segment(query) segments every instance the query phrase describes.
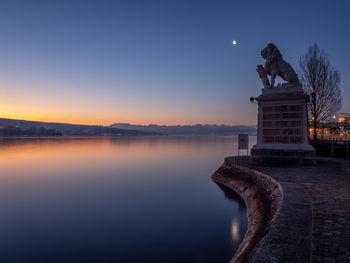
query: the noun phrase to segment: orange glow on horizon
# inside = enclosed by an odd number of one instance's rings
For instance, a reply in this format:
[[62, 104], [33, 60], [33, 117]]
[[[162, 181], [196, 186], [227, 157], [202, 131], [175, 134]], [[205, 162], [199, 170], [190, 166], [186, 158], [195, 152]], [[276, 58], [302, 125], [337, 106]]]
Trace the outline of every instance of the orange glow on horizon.
[[256, 125], [256, 115], [238, 111], [234, 112], [231, 108], [221, 110], [214, 106], [212, 110], [208, 110], [208, 104], [199, 104], [195, 106], [188, 102], [181, 104], [181, 108], [177, 102], [167, 103], [160, 99], [152, 102], [139, 96], [130, 96], [126, 94], [111, 91], [109, 94], [96, 94], [92, 88], [87, 85], [83, 88], [89, 87], [82, 94], [78, 88], [72, 85], [64, 88], [70, 92], [63, 92], [60, 87], [65, 85], [62, 83], [48, 82], [44, 81], [35, 85], [35, 81], [28, 79], [26, 82], [22, 81], [6, 81], [4, 80], [0, 82], [0, 118], [56, 123], [63, 123], [89, 125], [101, 125], [106, 126], [116, 123], [127, 123], [139, 125], [147, 125], [151, 124], [164, 125], [196, 125], [194, 124]]
[[53, 116], [55, 117], [47, 116], [48, 117], [42, 116], [33, 116], [29, 114], [28, 115], [22, 114], [21, 115], [17, 114], [1, 114], [0, 118], [5, 118], [12, 119], [28, 121], [46, 122], [49, 123], [63, 123], [81, 125], [107, 125], [107, 126], [113, 123], [114, 122], [105, 121], [101, 121], [101, 119], [81, 118], [72, 118], [60, 116]]
[[97, 125], [108, 126], [114, 123], [128, 123], [136, 125], [148, 125], [150, 124], [175, 126], [178, 125], [194, 125], [198, 124], [207, 125], [220, 125], [222, 124], [227, 125], [247, 125], [252, 126], [256, 124], [237, 123], [211, 122], [191, 122], [187, 121], [183, 122], [177, 122], [155, 121], [148, 121], [142, 120], [135, 118], [129, 118], [125, 117], [121, 118], [104, 118], [92, 116], [73, 116], [69, 117], [57, 115], [43, 115], [21, 114], [5, 114], [1, 113], [0, 118], [5, 118], [18, 120], [31, 121], [45, 122], [50, 123], [62, 123], [82, 125]]

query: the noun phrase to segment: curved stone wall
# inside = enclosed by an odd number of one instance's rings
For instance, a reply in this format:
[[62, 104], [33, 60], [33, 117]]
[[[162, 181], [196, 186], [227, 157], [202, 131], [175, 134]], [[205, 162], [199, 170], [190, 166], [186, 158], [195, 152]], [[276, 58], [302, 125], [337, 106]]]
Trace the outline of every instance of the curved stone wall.
[[226, 186], [238, 193], [244, 200], [247, 208], [248, 228], [244, 239], [230, 262], [233, 263], [247, 263], [255, 261], [266, 236], [271, 228], [278, 214], [283, 202], [284, 195], [281, 184], [271, 177], [265, 174], [241, 165], [231, 158], [225, 160], [224, 164], [212, 175], [212, 180], [215, 182]]

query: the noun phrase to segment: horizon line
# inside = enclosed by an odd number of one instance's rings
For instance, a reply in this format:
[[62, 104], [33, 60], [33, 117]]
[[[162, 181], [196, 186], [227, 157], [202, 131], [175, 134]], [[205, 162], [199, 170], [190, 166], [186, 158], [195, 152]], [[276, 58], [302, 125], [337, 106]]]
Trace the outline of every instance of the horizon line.
[[208, 125], [227, 126], [242, 126], [253, 127], [257, 125], [247, 124], [228, 124], [208, 123], [202, 124], [202, 123], [182, 124], [163, 124], [151, 123], [145, 124], [147, 123], [141, 124], [137, 123], [125, 122], [112, 122], [108, 125], [92, 124], [93, 123], [86, 124], [88, 123], [74, 123], [54, 121], [38, 120], [31, 120], [25, 119], [11, 118], [1, 117], [0, 115], [0, 119], [5, 119], [17, 121], [38, 122], [46, 123], [51, 124], [63, 124], [72, 125], [93, 126], [99, 126], [108, 127], [115, 124], [126, 124], [131, 125], [148, 126], [152, 125], [163, 126], [193, 126], [200, 125], [204, 126]]

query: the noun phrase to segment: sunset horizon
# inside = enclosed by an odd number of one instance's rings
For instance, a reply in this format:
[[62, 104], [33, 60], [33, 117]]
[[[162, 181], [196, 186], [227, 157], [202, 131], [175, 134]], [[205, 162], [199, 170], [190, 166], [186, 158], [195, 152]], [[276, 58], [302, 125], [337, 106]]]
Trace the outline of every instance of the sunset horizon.
[[350, 0], [307, 0], [280, 1], [194, 0], [0, 0], [0, 263], [269, 263], [319, 263], [350, 262], [350, 14]]
[[124, 124], [143, 125], [147, 126], [148, 125], [155, 125], [174, 126], [181, 125], [179, 126], [196, 125], [216, 125], [221, 126], [219, 125], [232, 126], [256, 126], [256, 123], [245, 124], [243, 123], [229, 123], [211, 122], [213, 123], [207, 122], [184, 122], [168, 123], [160, 121], [156, 122], [142, 122], [125, 120], [125, 121], [118, 120], [102, 122], [98, 120], [89, 122], [79, 121], [80, 120], [75, 121], [75, 120], [70, 121], [64, 118], [60, 119], [33, 118], [22, 118], [16, 115], [1, 115], [0, 117], [4, 119], [8, 119], [26, 121], [32, 122], [55, 123], [69, 124], [80, 125], [94, 125], [109, 126], [113, 124], [119, 123]]
[[[253, 125], [256, 121], [256, 107], [249, 103], [249, 98], [256, 95], [261, 85], [257, 78], [252, 77], [255, 73], [254, 66], [263, 62], [259, 51], [270, 42], [277, 44], [287, 60], [298, 70], [299, 59], [314, 42], [327, 52], [342, 75], [341, 87], [348, 87], [350, 83], [347, 54], [340, 52], [345, 45], [347, 37], [345, 8], [335, 5], [314, 15], [314, 20], [325, 16], [338, 17], [332, 22], [337, 31], [328, 30], [328, 20], [321, 19], [317, 24], [309, 22], [308, 15], [313, 5], [295, 2], [291, 11], [303, 13], [296, 23], [289, 24], [289, 35], [299, 35], [303, 22], [316, 29], [296, 39], [278, 35], [284, 30], [282, 25], [275, 24], [274, 30], [267, 30], [261, 36], [260, 23], [257, 19], [260, 9], [256, 7], [246, 14], [246, 5], [226, 2], [216, 7], [213, 3], [202, 3], [200, 10], [195, 3], [184, 4], [164, 3], [149, 6], [141, 2], [133, 7], [125, 3], [85, 4], [79, 1], [74, 2], [21, 4], [8, 2], [1, 5], [2, 22], [0, 28], [3, 41], [0, 51], [0, 117], [17, 118], [31, 120], [105, 125], [115, 122], [128, 122], [140, 124], [154, 123], [174, 125], [200, 123], [235, 125]], [[283, 13], [275, 11], [274, 18], [264, 17], [270, 23], [283, 18]], [[349, 89], [341, 89], [345, 99], [350, 97]], [[327, 30], [327, 37], [316, 28], [323, 27]], [[343, 112], [350, 112], [350, 105], [343, 105]], [[271, 9], [279, 9], [272, 4]], [[11, 25], [10, 31], [5, 25]], [[282, 80], [277, 77], [277, 84]]]

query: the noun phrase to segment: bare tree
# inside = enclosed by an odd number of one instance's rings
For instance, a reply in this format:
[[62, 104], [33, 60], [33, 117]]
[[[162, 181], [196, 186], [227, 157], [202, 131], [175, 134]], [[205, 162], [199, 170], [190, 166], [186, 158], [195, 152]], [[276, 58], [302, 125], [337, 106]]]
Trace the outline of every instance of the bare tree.
[[306, 54], [300, 58], [299, 62], [300, 70], [300, 79], [305, 91], [309, 93], [312, 98], [308, 104], [308, 114], [312, 121], [314, 132], [313, 140], [317, 141], [317, 128], [320, 122], [328, 120], [341, 109], [342, 104], [342, 100], [340, 86], [340, 76], [339, 71], [334, 68], [330, 63], [328, 54], [324, 50], [320, 50], [317, 44], [308, 47]]

